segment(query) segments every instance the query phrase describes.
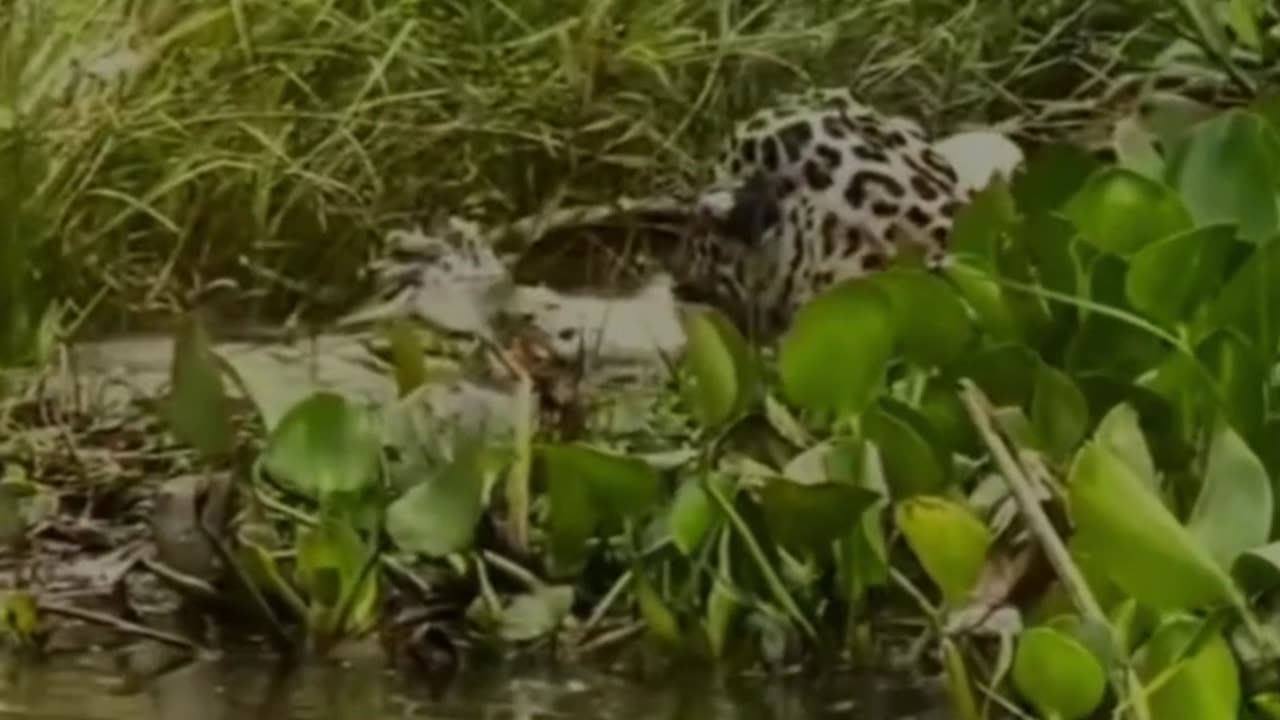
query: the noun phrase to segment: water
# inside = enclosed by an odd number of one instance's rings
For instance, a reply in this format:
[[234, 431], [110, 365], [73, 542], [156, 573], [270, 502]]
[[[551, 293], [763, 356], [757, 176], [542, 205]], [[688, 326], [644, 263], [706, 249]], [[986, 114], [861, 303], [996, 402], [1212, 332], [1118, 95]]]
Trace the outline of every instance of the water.
[[468, 671], [443, 690], [432, 694], [426, 685], [376, 664], [313, 663], [285, 675], [269, 662], [251, 657], [231, 657], [188, 665], [134, 689], [122, 689], [119, 677], [100, 656], [23, 667], [0, 678], [0, 719], [63, 720], [131, 719], [188, 720], [549, 720], [553, 718], [653, 720], [803, 720], [822, 718], [857, 718], [861, 720], [946, 720], [939, 693], [902, 682], [845, 678], [826, 681], [739, 679], [727, 683], [685, 672], [678, 681], [644, 684], [613, 675], [580, 670], [494, 668]]

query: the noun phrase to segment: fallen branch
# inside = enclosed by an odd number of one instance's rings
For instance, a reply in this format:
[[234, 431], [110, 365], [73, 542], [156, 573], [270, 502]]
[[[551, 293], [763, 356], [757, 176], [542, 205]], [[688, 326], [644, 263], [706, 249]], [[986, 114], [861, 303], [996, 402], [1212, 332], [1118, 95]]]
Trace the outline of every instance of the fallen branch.
[[[1040, 503], [1031, 481], [996, 429], [993, 410], [989, 401], [977, 386], [968, 380], [961, 380], [961, 397], [971, 421], [983, 440], [1009, 488], [1030, 531], [1040, 545], [1074, 604], [1088, 620], [1107, 629], [1113, 643], [1119, 648], [1119, 643], [1109, 619], [1092, 593], [1085, 579]], [[1127, 665], [1110, 674], [1113, 686], [1119, 698], [1142, 696], [1141, 682]], [[1151, 720], [1149, 709], [1143, 700], [1131, 706], [1134, 720]]]

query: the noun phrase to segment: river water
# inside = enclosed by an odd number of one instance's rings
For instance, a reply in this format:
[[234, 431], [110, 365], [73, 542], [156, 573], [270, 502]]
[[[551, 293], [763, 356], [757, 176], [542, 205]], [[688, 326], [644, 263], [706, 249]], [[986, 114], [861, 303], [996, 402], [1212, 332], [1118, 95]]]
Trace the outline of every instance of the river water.
[[820, 718], [857, 718], [861, 720], [946, 720], [939, 692], [904, 681], [841, 678], [827, 681], [740, 679], [721, 681], [694, 673], [682, 673], [676, 681], [641, 683], [613, 675], [577, 670], [497, 667], [469, 670], [443, 690], [429, 691], [424, 684], [373, 663], [314, 663], [285, 674], [271, 663], [251, 657], [230, 657], [187, 665], [136, 688], [124, 686], [99, 655], [9, 669], [0, 680], [0, 718], [43, 720], [382, 720], [528, 720], [616, 718], [630, 720], [804, 720]]

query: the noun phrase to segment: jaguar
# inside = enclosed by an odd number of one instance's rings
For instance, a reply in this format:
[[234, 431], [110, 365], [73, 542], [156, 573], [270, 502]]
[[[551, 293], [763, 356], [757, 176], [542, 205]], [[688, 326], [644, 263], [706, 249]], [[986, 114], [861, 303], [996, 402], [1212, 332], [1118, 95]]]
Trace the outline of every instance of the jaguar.
[[[685, 296], [724, 309], [737, 322], [767, 335], [784, 328], [799, 307], [836, 283], [882, 269], [904, 253], [915, 253], [927, 268], [936, 270], [945, 263], [954, 217], [996, 171], [1011, 172], [1021, 161], [1021, 154], [1011, 142], [991, 133], [973, 133], [948, 144], [935, 143], [920, 125], [908, 118], [886, 115], [858, 102], [847, 90], [821, 88], [787, 95], [735, 124], [714, 170], [712, 182], [697, 198], [694, 230], [675, 256], [671, 267]], [[958, 168], [957, 156], [976, 142], [983, 156]]]

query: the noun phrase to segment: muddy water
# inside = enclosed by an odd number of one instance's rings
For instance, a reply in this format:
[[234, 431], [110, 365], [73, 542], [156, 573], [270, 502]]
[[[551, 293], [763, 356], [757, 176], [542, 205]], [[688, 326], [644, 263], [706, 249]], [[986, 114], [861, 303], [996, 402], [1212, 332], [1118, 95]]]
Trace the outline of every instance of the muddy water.
[[136, 688], [124, 688], [100, 656], [8, 670], [0, 680], [0, 718], [44, 720], [404, 720], [539, 720], [556, 718], [642, 720], [807, 720], [811, 718], [857, 718], [861, 720], [946, 720], [938, 691], [884, 680], [843, 680], [826, 682], [742, 680], [727, 682], [685, 673], [678, 681], [644, 684], [612, 676], [581, 671], [496, 668], [472, 670], [446, 688], [433, 693], [421, 684], [372, 664], [315, 664], [285, 674], [272, 664], [249, 657], [235, 657], [189, 665]]

